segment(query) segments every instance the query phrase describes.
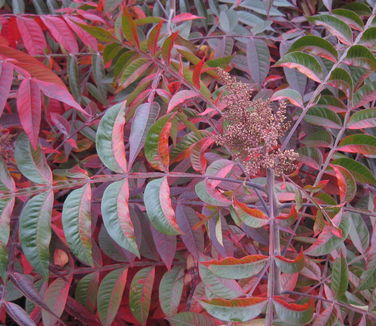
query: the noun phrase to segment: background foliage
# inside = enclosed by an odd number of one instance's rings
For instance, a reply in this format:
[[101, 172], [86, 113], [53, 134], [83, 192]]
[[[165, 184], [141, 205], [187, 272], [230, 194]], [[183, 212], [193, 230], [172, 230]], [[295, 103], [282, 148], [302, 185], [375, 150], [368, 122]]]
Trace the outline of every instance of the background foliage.
[[[0, 268], [1, 282], [0, 321], [8, 325], [214, 325], [374, 325], [376, 321], [376, 221], [375, 217], [376, 93], [376, 34], [375, 5], [373, 1], [261, 0], [128, 1], [116, 0], [0, 0], [1, 13], [0, 56]], [[226, 90], [218, 80], [218, 66], [253, 88], [254, 99], [286, 100], [290, 130], [281, 140], [281, 149], [295, 149], [300, 155], [292, 174], [275, 177], [272, 170], [263, 171], [251, 178], [244, 174], [242, 164], [226, 146], [219, 146], [214, 139], [223, 132]]]

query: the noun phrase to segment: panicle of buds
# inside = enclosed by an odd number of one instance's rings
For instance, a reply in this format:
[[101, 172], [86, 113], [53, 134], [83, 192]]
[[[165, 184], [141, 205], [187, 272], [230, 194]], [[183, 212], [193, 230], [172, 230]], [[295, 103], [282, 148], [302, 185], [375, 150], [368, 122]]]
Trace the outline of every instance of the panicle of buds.
[[12, 161], [14, 149], [14, 142], [13, 140], [14, 136], [5, 132], [3, 134], [0, 130], [0, 158], [2, 158], [6, 161]]
[[262, 170], [268, 168], [274, 169], [276, 175], [281, 175], [290, 172], [294, 169], [294, 162], [298, 158], [298, 154], [292, 150], [288, 150], [282, 151], [279, 146], [279, 138], [284, 135], [290, 125], [286, 120], [286, 107], [285, 103], [281, 103], [275, 111], [269, 101], [262, 99], [251, 99], [252, 91], [247, 84], [240, 82], [221, 69], [218, 69], [220, 80], [226, 87], [226, 93], [224, 97], [225, 103], [228, 106], [224, 112], [224, 130], [222, 134], [216, 136], [216, 140], [217, 144], [226, 146], [234, 153], [235, 157], [243, 162], [247, 174], [252, 175], [256, 175]]

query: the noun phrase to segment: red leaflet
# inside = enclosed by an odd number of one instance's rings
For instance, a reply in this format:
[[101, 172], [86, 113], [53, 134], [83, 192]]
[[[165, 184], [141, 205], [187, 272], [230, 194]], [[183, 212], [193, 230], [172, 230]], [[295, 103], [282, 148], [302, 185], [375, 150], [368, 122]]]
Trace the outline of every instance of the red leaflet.
[[207, 137], [200, 140], [191, 147], [190, 152], [191, 152], [190, 157], [191, 162], [192, 166], [195, 171], [203, 173], [206, 169], [207, 165], [207, 161], [205, 157], [205, 153], [208, 148], [214, 143], [214, 141], [211, 137]]
[[137, 26], [129, 12], [127, 8], [128, 7], [125, 7], [123, 13], [122, 21], [122, 25], [123, 33], [127, 41], [128, 41], [133, 45], [135, 45], [138, 49], [140, 46], [140, 42], [137, 31]]
[[242, 203], [239, 201], [234, 197], [233, 198], [233, 202], [234, 208], [239, 208], [246, 213], [256, 218], [263, 219], [267, 219], [267, 216], [260, 210], [253, 208], [248, 207], [246, 204]]
[[170, 225], [180, 233], [182, 233], [182, 232], [176, 221], [175, 214], [175, 212], [172, 206], [172, 203], [170, 195], [170, 189], [168, 183], [167, 177], [164, 177], [161, 184], [160, 188], [159, 197], [161, 208], [166, 219], [169, 221]]
[[200, 262], [202, 264], [206, 266], [206, 267], [210, 267], [212, 265], [220, 265], [224, 266], [228, 265], [247, 264], [260, 261], [265, 260], [269, 257], [268, 256], [260, 255], [249, 255], [238, 259], [233, 257], [226, 258], [219, 260], [204, 261]]
[[330, 164], [332, 165], [330, 165], [334, 170], [336, 175], [340, 196], [341, 203], [346, 202], [350, 202], [355, 196], [357, 191], [357, 187], [356, 182], [352, 174], [345, 168], [339, 165]]
[[157, 44], [159, 39], [160, 33], [163, 23], [163, 21], [160, 21], [151, 31], [149, 37], [147, 41], [148, 48], [153, 56], [154, 55], [155, 55], [157, 48]]
[[0, 80], [0, 117], [2, 114], [9, 95], [13, 78], [13, 65], [9, 63], [5, 62], [4, 61], [1, 65]]
[[202, 70], [202, 68], [205, 62], [205, 58], [206, 57], [202, 58], [200, 62], [196, 65], [193, 71], [193, 77], [192, 75], [193, 85], [198, 89], [200, 89], [200, 77]]
[[21, 83], [18, 90], [17, 95], [17, 109], [20, 121], [23, 128], [29, 139], [31, 144], [34, 149], [38, 146], [38, 137], [40, 128], [41, 120], [41, 94], [38, 85], [34, 80], [30, 79], [24, 79]]
[[158, 154], [165, 171], [168, 171], [168, 169], [170, 162], [169, 146], [168, 141], [170, 135], [170, 131], [172, 126], [172, 116], [165, 124], [163, 127], [161, 131], [159, 140], [158, 145]]
[[165, 41], [162, 46], [162, 56], [165, 61], [166, 65], [170, 63], [171, 56], [171, 52], [175, 41], [178, 36], [178, 32], [174, 32], [176, 33], [171, 34]]
[[75, 37], [73, 33], [64, 20], [60, 17], [45, 15], [43, 16], [40, 16], [42, 20], [55, 40], [66, 50], [71, 53], [78, 53], [79, 51], [77, 42]]
[[20, 32], [23, 43], [25, 47], [29, 54], [34, 55], [43, 54], [45, 49], [47, 48], [47, 44], [41, 27], [34, 19], [18, 16], [16, 19], [18, 28]]
[[196, 91], [188, 90], [184, 90], [176, 93], [175, 94], [171, 99], [168, 106], [167, 113], [171, 112], [174, 108], [192, 98], [199, 96], [199, 95]]
[[304, 304], [289, 303], [283, 299], [284, 298], [278, 296], [274, 296], [273, 299], [273, 300], [277, 302], [289, 310], [298, 311], [304, 311], [309, 309], [313, 307], [314, 302], [315, 301], [311, 300]]
[[176, 236], [168, 235], [158, 232], [151, 224], [151, 230], [154, 242], [159, 255], [166, 266], [168, 270], [170, 270], [176, 251]]
[[69, 26], [79, 37], [84, 44], [90, 48], [96, 51], [98, 51], [98, 43], [96, 39], [88, 33], [75, 23], [76, 22], [81, 24], [85, 24], [85, 22], [77, 17], [73, 16], [63, 16], [63, 17], [65, 21]]
[[172, 20], [173, 23], [178, 23], [190, 20], [199, 19], [204, 19], [204, 17], [194, 15], [190, 13], [182, 13], [180, 14], [175, 16]]

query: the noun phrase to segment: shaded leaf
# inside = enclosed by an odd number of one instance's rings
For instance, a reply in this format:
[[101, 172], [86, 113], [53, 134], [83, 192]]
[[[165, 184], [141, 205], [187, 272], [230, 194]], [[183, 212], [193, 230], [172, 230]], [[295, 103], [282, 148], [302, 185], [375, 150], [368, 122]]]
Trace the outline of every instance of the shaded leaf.
[[269, 49], [266, 43], [262, 39], [249, 38], [247, 45], [247, 56], [248, 68], [251, 76], [253, 80], [260, 87], [265, 79], [269, 71], [270, 65], [270, 56]]
[[163, 262], [169, 271], [170, 269], [172, 264], [176, 253], [177, 241], [176, 236], [174, 235], [168, 235], [161, 233], [158, 231], [152, 226], [151, 225], [151, 230], [156, 249]]
[[24, 310], [18, 305], [14, 303], [10, 302], [4, 302], [4, 305], [9, 316], [20, 326], [36, 326], [35, 322], [34, 322], [26, 312], [25, 310]]
[[181, 237], [186, 247], [191, 254], [197, 259], [204, 250], [204, 233], [201, 228], [194, 229], [194, 225], [198, 223], [199, 219], [196, 214], [196, 213], [191, 207], [178, 204], [176, 208], [176, 216], [177, 222], [179, 226], [182, 231]]

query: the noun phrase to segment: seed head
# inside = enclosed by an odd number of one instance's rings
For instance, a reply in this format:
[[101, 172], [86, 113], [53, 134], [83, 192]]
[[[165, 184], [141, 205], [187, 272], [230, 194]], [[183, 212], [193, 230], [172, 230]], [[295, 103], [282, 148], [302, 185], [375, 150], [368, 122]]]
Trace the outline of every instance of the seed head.
[[251, 99], [252, 91], [247, 84], [240, 82], [221, 69], [218, 69], [220, 80], [226, 87], [226, 92], [224, 99], [226, 105], [226, 109], [224, 113], [224, 130], [222, 134], [216, 136], [216, 140], [217, 144], [227, 146], [234, 154], [234, 158], [243, 162], [247, 174], [254, 175], [267, 168], [273, 168], [276, 175], [281, 175], [294, 169], [294, 162], [298, 158], [298, 154], [292, 150], [282, 151], [279, 146], [279, 138], [285, 134], [289, 127], [289, 123], [286, 120], [286, 107], [285, 103], [281, 103], [277, 109], [273, 109], [271, 101], [262, 99]]

